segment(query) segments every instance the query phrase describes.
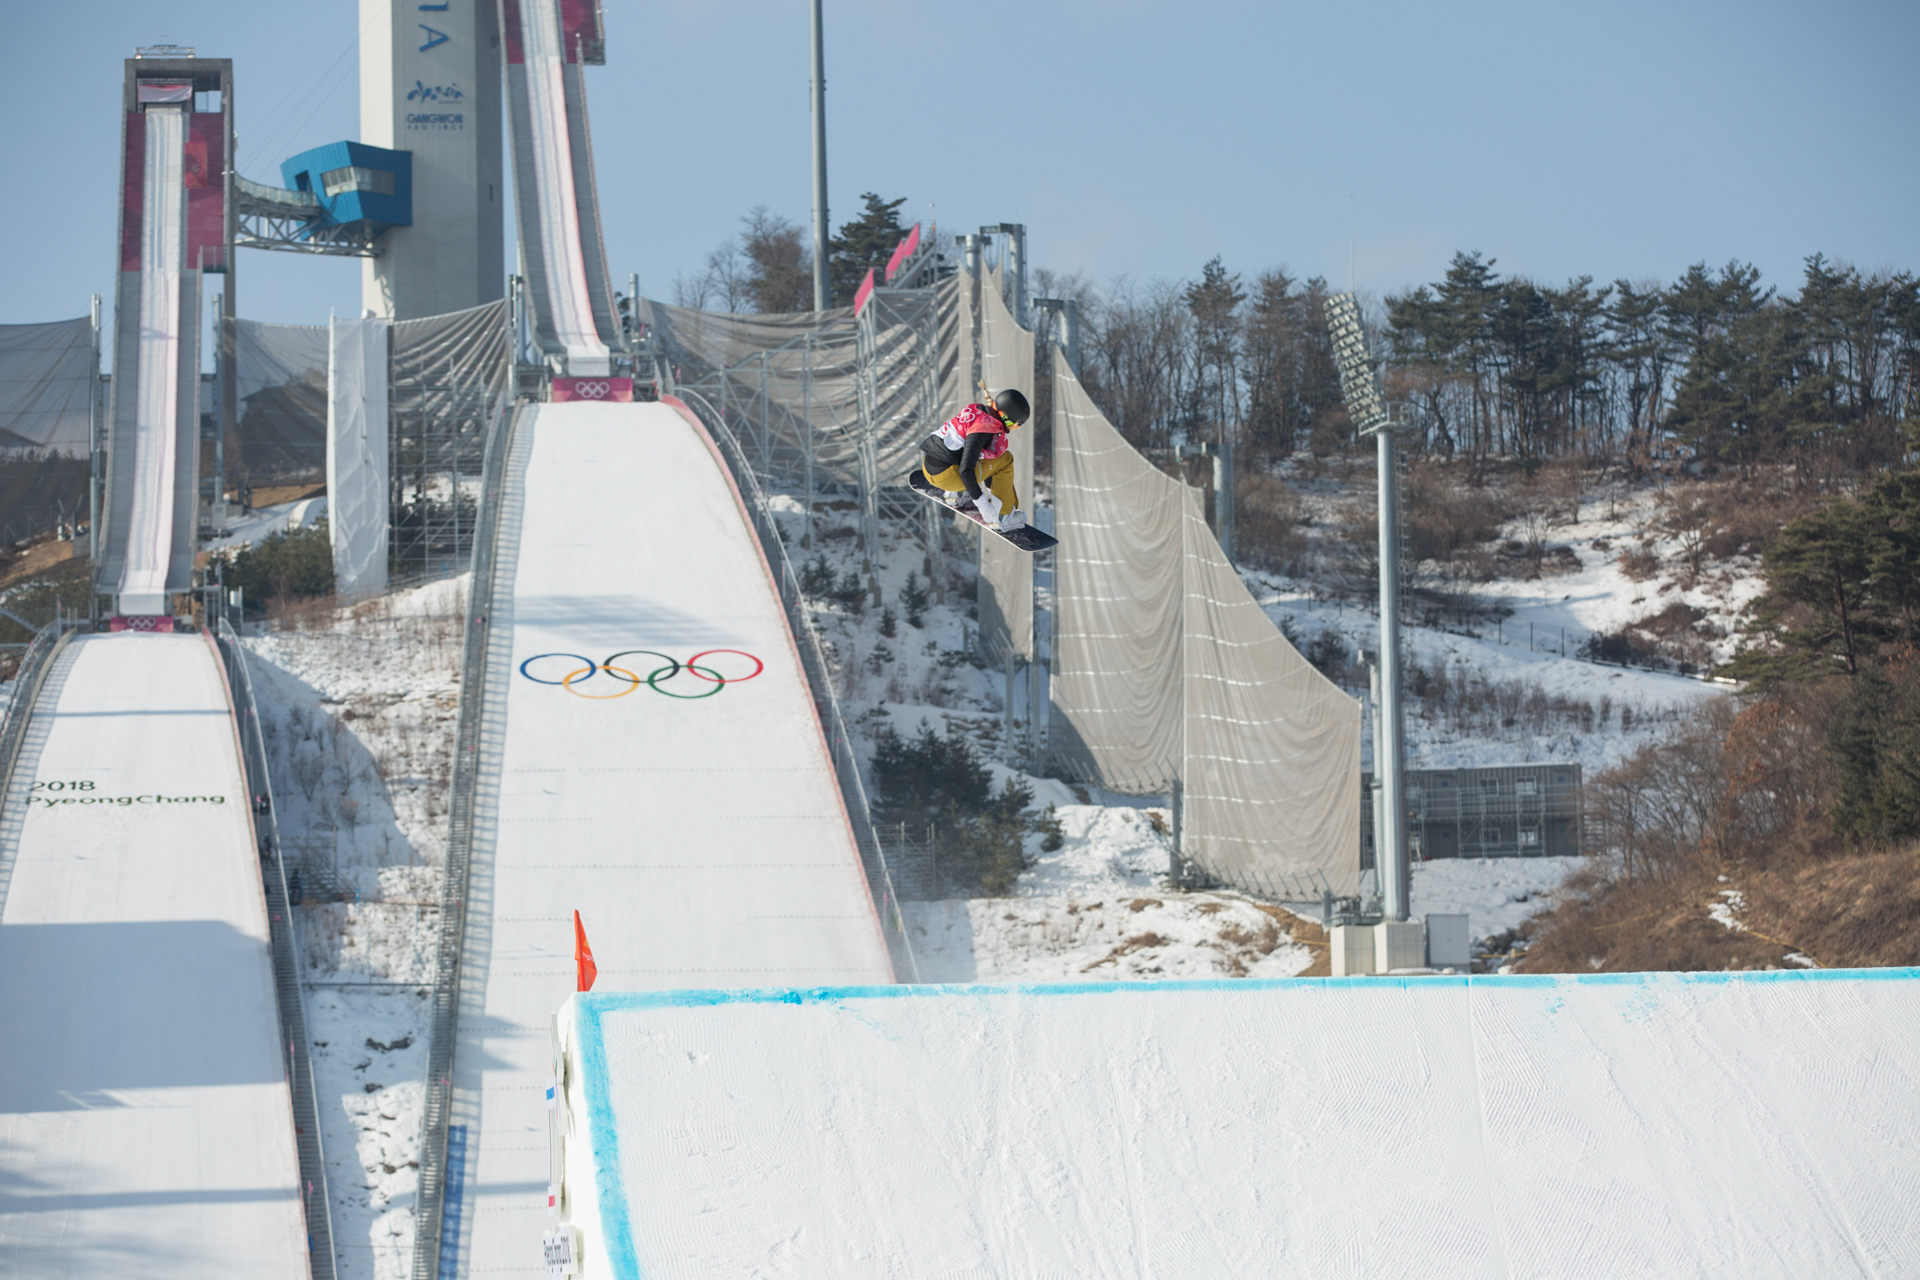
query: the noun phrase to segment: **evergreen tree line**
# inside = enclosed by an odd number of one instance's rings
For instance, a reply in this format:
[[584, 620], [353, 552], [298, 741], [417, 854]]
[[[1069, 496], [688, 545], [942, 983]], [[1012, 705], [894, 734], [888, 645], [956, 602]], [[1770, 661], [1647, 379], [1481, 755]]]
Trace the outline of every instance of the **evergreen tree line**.
[[[1901, 463], [1920, 445], [1920, 284], [1910, 272], [1863, 273], [1815, 254], [1794, 297], [1763, 285], [1757, 268], [1735, 262], [1717, 270], [1696, 263], [1671, 285], [1622, 281], [1598, 287], [1584, 275], [1559, 288], [1496, 273], [1494, 259], [1461, 252], [1440, 281], [1388, 296], [1376, 311], [1373, 341], [1388, 399], [1405, 407], [1418, 451], [1482, 463], [1504, 458], [1530, 464], [1559, 457], [1640, 465], [1671, 455], [1735, 467], [1791, 463], [1816, 480]], [[1323, 455], [1353, 446], [1323, 311], [1330, 285], [1273, 269], [1247, 282], [1215, 258], [1195, 281], [1141, 285], [1123, 279], [1106, 289], [1041, 272], [1041, 289], [1081, 301], [1083, 379], [1117, 426], [1137, 445], [1150, 448], [1227, 436], [1252, 460], [1306, 450]]]

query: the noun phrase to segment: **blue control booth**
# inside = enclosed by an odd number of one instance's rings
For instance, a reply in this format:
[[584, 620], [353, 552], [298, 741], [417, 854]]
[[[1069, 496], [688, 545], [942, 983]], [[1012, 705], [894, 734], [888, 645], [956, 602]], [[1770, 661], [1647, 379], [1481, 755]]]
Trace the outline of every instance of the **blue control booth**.
[[389, 226], [411, 226], [411, 152], [391, 150], [351, 141], [341, 141], [304, 151], [282, 162], [281, 171], [285, 187], [311, 193], [319, 200], [324, 224], [337, 225], [368, 223], [375, 235]]

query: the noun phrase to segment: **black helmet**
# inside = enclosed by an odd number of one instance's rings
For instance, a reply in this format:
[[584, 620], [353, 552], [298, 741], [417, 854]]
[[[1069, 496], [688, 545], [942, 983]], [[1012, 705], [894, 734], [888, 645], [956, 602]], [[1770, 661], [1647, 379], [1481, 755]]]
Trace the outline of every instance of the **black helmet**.
[[1018, 389], [1008, 389], [1000, 392], [993, 397], [993, 407], [1010, 426], [1019, 427], [1028, 420], [1031, 410], [1028, 400]]

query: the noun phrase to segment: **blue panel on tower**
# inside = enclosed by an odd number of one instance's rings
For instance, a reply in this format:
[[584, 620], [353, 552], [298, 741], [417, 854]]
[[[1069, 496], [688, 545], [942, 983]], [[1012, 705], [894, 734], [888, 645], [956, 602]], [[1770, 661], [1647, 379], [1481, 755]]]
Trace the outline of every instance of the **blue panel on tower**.
[[411, 152], [391, 150], [345, 140], [305, 151], [283, 162], [281, 169], [285, 187], [311, 192], [318, 198], [328, 224], [372, 223], [380, 227], [411, 224]]

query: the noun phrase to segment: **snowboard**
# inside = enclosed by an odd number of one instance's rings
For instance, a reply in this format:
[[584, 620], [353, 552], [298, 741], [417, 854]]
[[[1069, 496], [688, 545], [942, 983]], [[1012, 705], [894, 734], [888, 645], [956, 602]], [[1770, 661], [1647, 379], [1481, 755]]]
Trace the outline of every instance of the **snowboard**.
[[1008, 532], [1003, 532], [991, 525], [974, 509], [959, 510], [948, 503], [945, 492], [930, 482], [920, 468], [916, 467], [908, 476], [908, 484], [918, 494], [950, 511], [957, 511], [985, 530], [1020, 550], [1030, 553], [1047, 550], [1057, 545], [1058, 539], [1030, 525]]

